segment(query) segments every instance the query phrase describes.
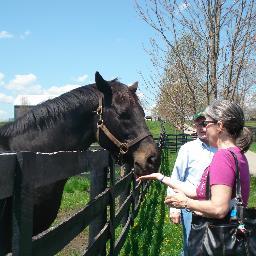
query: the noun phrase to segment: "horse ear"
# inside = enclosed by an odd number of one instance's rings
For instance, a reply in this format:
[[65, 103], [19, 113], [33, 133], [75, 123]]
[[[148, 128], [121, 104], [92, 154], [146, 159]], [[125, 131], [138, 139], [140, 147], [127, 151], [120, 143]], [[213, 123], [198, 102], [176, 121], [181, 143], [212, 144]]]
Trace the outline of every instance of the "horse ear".
[[133, 83], [131, 86], [128, 87], [131, 92], [136, 93], [136, 91], [138, 87], [138, 82]]
[[103, 79], [103, 78], [98, 71], [95, 74], [95, 79], [96, 85], [99, 91], [102, 91], [100, 92], [105, 93], [110, 92], [110, 86], [108, 82]]

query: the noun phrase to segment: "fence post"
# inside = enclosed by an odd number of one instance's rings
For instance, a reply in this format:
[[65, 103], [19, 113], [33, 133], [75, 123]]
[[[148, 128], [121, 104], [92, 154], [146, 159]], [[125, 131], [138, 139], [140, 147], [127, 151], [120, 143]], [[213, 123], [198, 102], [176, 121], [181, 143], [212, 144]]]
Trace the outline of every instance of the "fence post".
[[[123, 206], [122, 205], [130, 194], [131, 189], [131, 185], [129, 185], [126, 190], [123, 191], [120, 196], [119, 201], [119, 207]], [[121, 175], [120, 177], [122, 178], [128, 174], [131, 170], [130, 166], [127, 164], [123, 164], [121, 167]], [[124, 217], [123, 217], [121, 222], [123, 226], [126, 224], [129, 214], [129, 208], [126, 213], [125, 215], [124, 213]]]
[[17, 162], [15, 174], [14, 188], [13, 199], [12, 224], [13, 230], [12, 245], [12, 249], [13, 255], [25, 255], [27, 256], [32, 255], [32, 243], [33, 221], [33, 192], [34, 194], [33, 185], [33, 172], [35, 161], [35, 153], [29, 152], [21, 152], [17, 154]]
[[176, 136], [176, 141], [175, 142], [176, 148], [175, 149], [177, 153], [178, 149], [178, 135], [176, 133], [175, 138]]
[[110, 184], [111, 191], [110, 196], [111, 194], [110, 205], [109, 217], [110, 223], [110, 248], [109, 255], [115, 255], [115, 190], [114, 192], [115, 186], [115, 173], [114, 162], [111, 156], [109, 154], [109, 166]]
[[[92, 199], [105, 190], [107, 186], [107, 176], [108, 160], [109, 153], [105, 150], [99, 150], [95, 152], [91, 151], [89, 156], [88, 165], [89, 163], [90, 177], [91, 184], [90, 187], [90, 199]], [[94, 242], [95, 238], [95, 236], [99, 233], [106, 223], [107, 221], [107, 209], [108, 208], [104, 209], [103, 213], [96, 217], [94, 221], [93, 220], [89, 226], [89, 246]], [[106, 255], [106, 248], [105, 248], [100, 255], [102, 256]]]

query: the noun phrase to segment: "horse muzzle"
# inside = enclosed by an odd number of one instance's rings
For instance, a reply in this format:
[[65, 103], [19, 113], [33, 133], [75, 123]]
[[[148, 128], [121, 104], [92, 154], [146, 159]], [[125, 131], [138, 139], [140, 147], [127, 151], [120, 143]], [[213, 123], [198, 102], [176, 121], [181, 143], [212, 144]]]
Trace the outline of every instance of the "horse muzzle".
[[134, 164], [134, 168], [135, 174], [139, 176], [142, 175], [146, 175], [155, 172], [157, 172], [159, 168], [161, 160], [160, 156], [160, 152], [155, 144], [152, 139], [153, 144], [143, 143], [133, 154]]

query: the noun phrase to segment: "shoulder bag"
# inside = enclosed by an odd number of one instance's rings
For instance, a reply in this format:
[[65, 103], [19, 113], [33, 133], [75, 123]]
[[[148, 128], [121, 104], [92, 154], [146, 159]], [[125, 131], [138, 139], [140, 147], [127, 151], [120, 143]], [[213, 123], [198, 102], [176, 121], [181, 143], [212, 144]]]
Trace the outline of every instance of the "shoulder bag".
[[[256, 256], [256, 208], [245, 208], [243, 205], [241, 193], [240, 175], [237, 158], [234, 152], [230, 151], [235, 160], [236, 170], [236, 197], [235, 203], [228, 215], [223, 219], [217, 219], [207, 218], [193, 214], [192, 220], [191, 231], [189, 237], [188, 245], [189, 255], [194, 256], [207, 256], [205, 255], [220, 256], [228, 255], [237, 256], [235, 255], [244, 256]], [[207, 198], [211, 197], [210, 193], [209, 174], [208, 175], [206, 188]]]

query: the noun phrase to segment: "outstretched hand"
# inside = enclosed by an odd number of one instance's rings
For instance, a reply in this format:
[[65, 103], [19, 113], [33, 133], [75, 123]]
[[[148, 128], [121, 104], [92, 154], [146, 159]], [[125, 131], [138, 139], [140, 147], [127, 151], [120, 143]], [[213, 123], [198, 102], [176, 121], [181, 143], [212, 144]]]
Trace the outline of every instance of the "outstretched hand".
[[164, 176], [163, 174], [159, 173], [152, 173], [148, 175], [144, 175], [137, 178], [137, 182], [140, 182], [144, 180], [161, 180]]

